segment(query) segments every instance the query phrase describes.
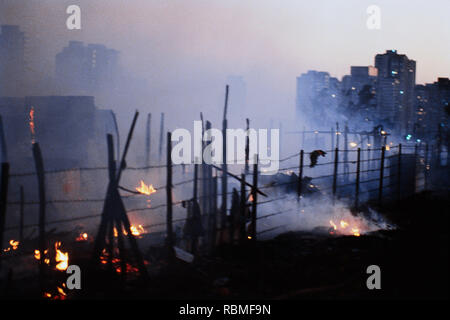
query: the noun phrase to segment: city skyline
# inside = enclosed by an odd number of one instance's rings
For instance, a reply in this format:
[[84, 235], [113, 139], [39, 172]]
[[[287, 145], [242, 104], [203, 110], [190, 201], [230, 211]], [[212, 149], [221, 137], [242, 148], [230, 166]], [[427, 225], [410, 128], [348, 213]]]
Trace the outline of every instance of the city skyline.
[[[284, 106], [286, 112], [292, 109], [295, 99], [295, 77], [308, 70], [320, 70], [340, 79], [350, 72], [350, 65], [372, 65], [375, 54], [394, 48], [418, 62], [416, 84], [432, 83], [439, 77], [448, 77], [450, 44], [442, 39], [448, 39], [449, 23], [443, 8], [448, 7], [448, 2], [421, 3], [417, 1], [348, 1], [341, 3], [330, 1], [315, 3], [304, 1], [229, 1], [222, 3], [203, 1], [134, 1], [130, 6], [118, 1], [78, 1], [82, 17], [82, 30], [68, 30], [65, 25], [67, 7], [71, 1], [14, 1], [4, 0], [0, 14], [1, 24], [19, 24], [29, 38], [27, 45], [27, 61], [32, 70], [33, 78], [44, 78], [54, 73], [54, 55], [72, 40], [101, 44], [121, 52], [121, 64], [134, 75], [148, 80], [148, 91], [156, 108], [176, 108], [187, 105], [193, 107], [221, 104], [224, 83], [229, 75], [242, 75], [247, 83], [247, 104], [269, 114], [274, 105]], [[366, 9], [373, 4], [379, 5], [381, 12], [381, 30], [368, 30], [366, 23], [368, 16]]]

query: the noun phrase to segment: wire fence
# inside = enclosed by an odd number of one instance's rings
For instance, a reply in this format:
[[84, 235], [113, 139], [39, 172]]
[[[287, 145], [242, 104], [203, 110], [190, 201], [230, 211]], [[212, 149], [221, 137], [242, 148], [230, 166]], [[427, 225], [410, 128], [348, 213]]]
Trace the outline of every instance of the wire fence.
[[[278, 171], [286, 181], [277, 179], [279, 175], [274, 175], [269, 181], [256, 186], [246, 188], [247, 192], [253, 193], [253, 188], [266, 191], [274, 190], [267, 198], [259, 199], [255, 203], [247, 202], [246, 207], [254, 206], [263, 211], [265, 204], [289, 199], [291, 195], [304, 196], [305, 188], [313, 188], [312, 192], [328, 195], [337, 198], [345, 198], [357, 202], [377, 199], [380, 205], [384, 200], [400, 196], [401, 191], [402, 177], [413, 176], [416, 185], [415, 190], [426, 189], [433, 155], [423, 146], [398, 146], [390, 146], [388, 156], [385, 147], [377, 148], [340, 150], [338, 149], [324, 151], [334, 157], [333, 161], [322, 162], [320, 158], [313, 161], [314, 152], [298, 152], [279, 160], [279, 164], [291, 161], [297, 161], [298, 165], [289, 165], [281, 167]], [[72, 199], [51, 199], [44, 202], [50, 205], [65, 204], [74, 205], [105, 202], [105, 196], [96, 198]], [[46, 221], [47, 226], [99, 218], [103, 215], [100, 211], [96, 213]], [[45, 170], [45, 176], [70, 172], [100, 172], [107, 171], [108, 167], [85, 167], [60, 170]], [[142, 213], [161, 212], [168, 207], [169, 203], [161, 203], [152, 205], [126, 209], [128, 213]], [[200, 184], [212, 177], [195, 177], [172, 183], [171, 188], [193, 184]], [[294, 209], [261, 212], [254, 220], [265, 220], [294, 211]], [[126, 167], [125, 172], [142, 171], [168, 169], [168, 165], [149, 165], [138, 167]], [[17, 206], [24, 207], [40, 205], [41, 201], [16, 201], [6, 201], [6, 206]], [[11, 231], [39, 227], [38, 223], [5, 226], [4, 231]], [[140, 192], [123, 188], [121, 189], [128, 194], [122, 194], [121, 198], [126, 201], [139, 197]], [[186, 197], [181, 200], [175, 201], [170, 205], [184, 210], [184, 204], [192, 200], [192, 197]], [[8, 178], [31, 177], [37, 175], [36, 171], [26, 173], [10, 173]], [[258, 230], [255, 234], [266, 234], [279, 229], [287, 225], [282, 225], [262, 230]], [[232, 195], [233, 191], [227, 189], [223, 192], [217, 192], [215, 201], [219, 202], [225, 195]], [[144, 225], [144, 228], [166, 227], [166, 222], [157, 222]], [[211, 199], [211, 193], [205, 195], [200, 194], [196, 197], [197, 201]], [[173, 219], [172, 223], [187, 222], [188, 216]], [[167, 185], [153, 187], [158, 193], [167, 189]], [[311, 162], [309, 166], [304, 163], [304, 155], [309, 156]], [[348, 160], [348, 154], [358, 155], [357, 159]], [[249, 170], [243, 176], [254, 176], [255, 172]], [[177, 164], [172, 167], [182, 166], [183, 173], [188, 165], [182, 164]], [[258, 170], [257, 175], [265, 175], [264, 171]], [[280, 188], [292, 188], [288, 191], [280, 191]], [[217, 169], [215, 176], [220, 177]], [[220, 208], [216, 208], [220, 216]], [[321, 174], [327, 170], [328, 169], [329, 173]], [[397, 194], [393, 189], [400, 190]], [[360, 157], [365, 153], [365, 159]]]

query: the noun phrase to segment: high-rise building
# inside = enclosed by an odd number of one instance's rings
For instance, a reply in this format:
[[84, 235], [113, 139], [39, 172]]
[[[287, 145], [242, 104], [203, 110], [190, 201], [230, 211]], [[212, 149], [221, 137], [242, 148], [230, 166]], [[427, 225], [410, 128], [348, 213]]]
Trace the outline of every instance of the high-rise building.
[[396, 50], [388, 50], [383, 54], [377, 54], [375, 58], [375, 66], [378, 70], [377, 83], [377, 105], [379, 118], [383, 120], [385, 124], [393, 129], [398, 134], [406, 134], [413, 126], [414, 96], [416, 65], [415, 60], [410, 60], [405, 54], [398, 54]]
[[25, 42], [25, 37], [23, 32], [21, 32], [19, 26], [13, 25], [1, 25], [0, 44], [0, 95], [7, 96], [16, 96], [23, 95], [24, 76], [25, 66], [24, 52]]
[[344, 76], [342, 81], [341, 104], [342, 111], [348, 115], [357, 116], [361, 119], [361, 118], [367, 122], [372, 121], [376, 121], [374, 112], [376, 108], [376, 89], [377, 69], [372, 66], [351, 66], [351, 75]]
[[436, 82], [430, 84], [420, 85], [416, 85], [415, 90], [414, 129], [411, 136], [415, 138], [431, 140], [434, 140], [440, 132], [448, 131], [449, 125], [450, 82], [449, 78], [439, 78]]
[[118, 63], [118, 51], [111, 49], [99, 44], [90, 44], [86, 46], [81, 41], [70, 41], [68, 46], [64, 48], [61, 52], [56, 55], [55, 77], [59, 86], [62, 91], [68, 94], [94, 94], [99, 90], [112, 86], [117, 73]]
[[333, 123], [337, 120], [333, 118], [339, 104], [339, 96], [341, 84], [337, 78], [331, 77], [328, 72], [320, 72], [311, 70], [297, 78], [297, 88], [296, 107], [297, 117], [302, 119], [306, 117], [310, 119], [320, 121], [321, 124], [329, 126], [327, 122]]

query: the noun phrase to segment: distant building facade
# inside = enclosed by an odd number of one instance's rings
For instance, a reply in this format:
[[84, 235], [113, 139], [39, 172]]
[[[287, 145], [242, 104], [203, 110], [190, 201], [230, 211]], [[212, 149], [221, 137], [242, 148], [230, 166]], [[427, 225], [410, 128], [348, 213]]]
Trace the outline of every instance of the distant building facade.
[[330, 76], [328, 72], [320, 72], [311, 70], [297, 78], [296, 112], [298, 118], [303, 118], [308, 117], [321, 122], [324, 125], [328, 125], [328, 123], [332, 123], [336, 120], [334, 116], [338, 108], [341, 85], [340, 81], [336, 78]]
[[79, 41], [70, 41], [67, 47], [64, 47], [62, 51], [56, 55], [55, 66], [55, 79], [62, 92], [75, 95], [91, 95], [103, 89], [112, 87], [117, 76], [118, 66], [119, 52], [113, 49], [110, 49], [100, 44], [91, 44], [85, 45]]
[[375, 66], [378, 70], [377, 81], [377, 100], [378, 116], [390, 127], [398, 134], [404, 135], [413, 128], [414, 98], [416, 63], [414, 60], [410, 60], [405, 54], [398, 54], [396, 50], [388, 50], [383, 54], [377, 54], [375, 58]]

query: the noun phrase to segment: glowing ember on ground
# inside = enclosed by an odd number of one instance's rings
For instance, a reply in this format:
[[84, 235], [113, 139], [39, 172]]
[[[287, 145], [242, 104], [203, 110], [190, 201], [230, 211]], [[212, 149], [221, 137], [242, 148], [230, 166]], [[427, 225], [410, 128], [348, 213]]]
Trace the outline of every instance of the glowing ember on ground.
[[335, 234], [335, 231], [339, 231], [339, 233], [346, 234], [351, 234], [358, 237], [360, 236], [360, 231], [358, 227], [354, 226], [353, 226], [350, 228], [349, 229], [350, 224], [346, 221], [345, 220], [341, 220], [339, 224], [340, 228], [332, 221], [334, 220], [329, 220], [330, 224], [333, 228], [332, 232], [331, 230], [330, 233], [331, 234]]
[[148, 185], [145, 184], [143, 180], [140, 181], [140, 186], [135, 188], [137, 189], [136, 190], [142, 194], [149, 195], [150, 195], [156, 192], [156, 190], [153, 186], [152, 184]]
[[62, 271], [67, 270], [69, 257], [67, 252], [65, 253], [59, 250], [60, 245], [61, 247], [61, 242], [56, 242], [55, 245], [55, 249], [56, 253], [55, 260], [57, 262], [56, 269]]
[[76, 239], [77, 242], [86, 241], [88, 240], [88, 234], [86, 233], [81, 233]]
[[144, 229], [142, 226], [143, 225], [138, 225], [137, 227], [133, 225], [131, 225], [130, 229], [132, 234], [135, 236], [139, 236], [146, 231]]

